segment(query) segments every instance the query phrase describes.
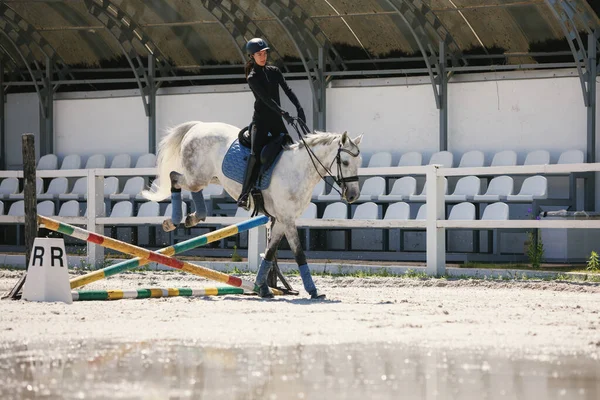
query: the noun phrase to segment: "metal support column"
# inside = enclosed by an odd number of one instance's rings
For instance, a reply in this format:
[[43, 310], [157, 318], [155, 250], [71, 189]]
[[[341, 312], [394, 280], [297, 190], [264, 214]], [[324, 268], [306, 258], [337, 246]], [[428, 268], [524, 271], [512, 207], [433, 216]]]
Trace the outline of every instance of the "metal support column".
[[326, 131], [326, 89], [327, 83], [324, 76], [326, 67], [325, 52], [323, 46], [319, 46], [318, 51], [318, 63], [316, 89], [317, 87], [317, 95], [316, 97], [317, 103], [313, 105], [313, 130]]
[[[597, 99], [596, 92], [597, 60], [597, 56], [596, 39], [595, 35], [590, 34], [588, 37], [588, 61], [587, 65], [589, 69], [586, 73], [587, 81], [587, 89], [588, 101], [586, 105], [587, 113], [587, 162], [593, 163], [596, 162], [596, 103]], [[584, 209], [588, 211], [595, 210], [596, 173], [593, 173], [593, 179], [587, 179], [585, 191]]]
[[439, 46], [439, 73], [437, 77], [438, 83], [438, 94], [440, 98], [439, 105], [439, 115], [440, 119], [439, 124], [439, 151], [444, 151], [448, 150], [448, 95], [447, 91], [448, 85], [448, 78], [446, 72], [446, 48], [444, 42], [440, 41]]
[[54, 126], [53, 107], [54, 89], [52, 85], [52, 64], [50, 59], [46, 57], [46, 69], [45, 74], [43, 77], [44, 86], [42, 90], [42, 102], [41, 107], [43, 109], [40, 115], [40, 156], [48, 154], [54, 153], [54, 139], [53, 130]]
[[7, 154], [6, 148], [5, 129], [5, 103], [4, 80], [4, 65], [2, 61], [0, 61], [0, 170], [6, 170], [8, 165], [6, 158]]
[[156, 154], [156, 95], [155, 68], [155, 60], [153, 54], [148, 54], [148, 66], [149, 70], [148, 77], [148, 83], [146, 87], [148, 100], [148, 120], [149, 124], [148, 129], [148, 135], [149, 139], [148, 152]]

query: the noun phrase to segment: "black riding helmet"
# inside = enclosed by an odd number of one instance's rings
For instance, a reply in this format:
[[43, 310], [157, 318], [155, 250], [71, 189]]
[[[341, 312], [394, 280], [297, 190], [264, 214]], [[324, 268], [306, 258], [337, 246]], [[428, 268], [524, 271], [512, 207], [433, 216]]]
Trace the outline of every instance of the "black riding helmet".
[[246, 50], [249, 55], [252, 55], [263, 50], [267, 50], [269, 49], [268, 44], [264, 39], [260, 38], [254, 38], [247, 42], [246, 46]]

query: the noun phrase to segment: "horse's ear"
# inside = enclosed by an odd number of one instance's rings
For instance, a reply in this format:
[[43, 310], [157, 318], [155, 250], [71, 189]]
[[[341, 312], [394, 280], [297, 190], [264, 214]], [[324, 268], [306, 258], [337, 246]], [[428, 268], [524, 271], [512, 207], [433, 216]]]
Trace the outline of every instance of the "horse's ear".
[[355, 145], [359, 145], [362, 140], [363, 136], [363, 134], [360, 135], [354, 139], [353, 140], [353, 141]]
[[342, 145], [345, 145], [348, 139], [348, 135], [346, 130], [342, 135], [341, 137], [341, 141], [340, 141]]

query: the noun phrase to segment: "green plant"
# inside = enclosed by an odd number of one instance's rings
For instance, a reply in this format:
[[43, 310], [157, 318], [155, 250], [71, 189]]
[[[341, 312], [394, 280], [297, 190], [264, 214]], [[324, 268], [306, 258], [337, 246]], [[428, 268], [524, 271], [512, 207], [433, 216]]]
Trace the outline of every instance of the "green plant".
[[237, 246], [234, 245], [234, 248], [233, 253], [231, 257], [231, 260], [234, 262], [238, 262], [242, 261], [242, 257], [237, 253]]
[[587, 261], [587, 270], [595, 272], [599, 272], [600, 270], [600, 262], [599, 257], [597, 252], [593, 251], [592, 251], [588, 260]]
[[539, 268], [541, 264], [544, 254], [543, 242], [540, 239], [539, 229], [537, 234], [532, 231], [528, 232], [528, 237], [525, 243], [526, 249], [526, 254], [528, 257], [531, 265], [535, 268]]

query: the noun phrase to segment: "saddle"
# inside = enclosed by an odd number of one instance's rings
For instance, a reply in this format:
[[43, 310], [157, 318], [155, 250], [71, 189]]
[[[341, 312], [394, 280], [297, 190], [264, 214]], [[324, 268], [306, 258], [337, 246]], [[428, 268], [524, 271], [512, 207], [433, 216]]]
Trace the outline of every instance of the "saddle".
[[[240, 131], [237, 140], [234, 140], [224, 157], [222, 164], [222, 171], [225, 176], [241, 184], [243, 183], [247, 160], [250, 154], [251, 150], [249, 146], [250, 140], [247, 127]], [[261, 166], [258, 175], [257, 182], [254, 187], [259, 190], [264, 190], [269, 188], [272, 172], [282, 153], [282, 149], [291, 140], [287, 134], [285, 134], [275, 138], [267, 145], [263, 149], [260, 156]]]

